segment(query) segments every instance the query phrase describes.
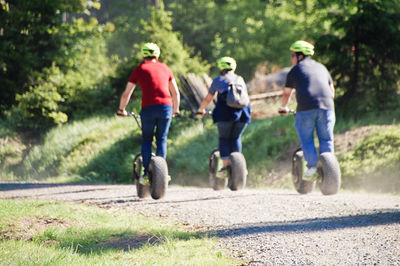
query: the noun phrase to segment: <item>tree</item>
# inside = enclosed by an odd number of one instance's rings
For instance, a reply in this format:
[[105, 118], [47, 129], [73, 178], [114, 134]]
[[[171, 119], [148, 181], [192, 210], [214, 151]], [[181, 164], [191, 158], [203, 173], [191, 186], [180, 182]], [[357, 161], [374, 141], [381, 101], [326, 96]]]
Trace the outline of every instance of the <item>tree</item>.
[[[236, 59], [238, 66], [237, 72], [249, 79], [253, 74], [258, 64], [267, 62], [271, 65], [278, 65], [283, 66], [288, 64], [288, 48], [295, 39], [307, 34], [304, 30], [304, 23], [297, 23], [304, 16], [297, 16], [302, 12], [311, 12], [312, 6], [306, 8], [302, 5], [298, 6], [295, 14], [288, 14], [293, 7], [293, 1], [271, 0], [250, 0], [246, 1], [234, 0], [221, 1], [211, 0], [194, 0], [182, 1], [172, 1], [168, 6], [173, 13], [173, 27], [182, 33], [184, 41], [201, 53], [204, 58], [215, 65], [216, 60], [222, 56], [230, 56]], [[308, 20], [311, 21], [311, 16], [307, 15]], [[315, 0], [306, 0], [310, 2]]]
[[332, 71], [339, 93], [338, 105], [348, 113], [363, 112], [376, 109], [381, 110], [391, 108], [398, 103], [399, 98], [397, 94], [400, 68], [400, 2], [393, 0], [382, 1], [368, 0], [357, 0], [345, 8], [335, 10], [335, 16], [330, 18], [332, 21], [330, 33], [321, 35], [317, 38], [316, 47], [321, 57], [326, 63], [327, 67]]
[[61, 14], [65, 12], [82, 12], [93, 6], [94, 2], [83, 0], [29, 0], [31, 1], [17, 0], [11, 1], [5, 0], [1, 0], [0, 11], [0, 85], [1, 96], [0, 99], [0, 114], [11, 107], [15, 102], [15, 95], [26, 91], [36, 82], [29, 77], [33, 72], [38, 71], [45, 67], [49, 67], [53, 62], [55, 57], [60, 56], [59, 51], [63, 36], [59, 34], [54, 34], [54, 29], [62, 25], [62, 19]]
[[113, 86], [116, 87], [119, 93], [124, 87], [128, 77], [133, 68], [140, 64], [142, 57], [140, 53], [141, 46], [146, 42], [155, 42], [160, 48], [161, 52], [160, 57], [160, 61], [168, 65], [176, 77], [180, 74], [193, 73], [201, 74], [209, 72], [209, 66], [207, 62], [203, 61], [199, 55], [196, 55], [193, 49], [187, 45], [184, 45], [181, 34], [173, 30], [172, 25], [172, 17], [170, 12], [164, 10], [162, 2], [159, 8], [149, 6], [150, 15], [149, 18], [141, 20], [139, 30], [134, 33], [136, 41], [134, 42], [130, 57], [121, 64], [118, 68], [116, 78], [113, 82]]
[[[4, 57], [3, 68], [0, 78], [5, 81], [8, 86], [3, 91], [10, 101], [3, 105], [3, 110], [7, 119], [11, 119], [18, 128], [40, 130], [59, 124], [65, 123], [70, 117], [96, 110], [104, 106], [103, 101], [106, 96], [110, 102], [111, 87], [107, 87], [107, 77], [111, 74], [112, 68], [106, 53], [105, 35], [114, 29], [112, 24], [99, 25], [96, 19], [73, 18], [66, 22], [62, 22], [62, 13], [76, 11], [88, 13], [87, 8], [93, 7], [96, 2], [79, 0], [73, 1], [32, 1], [27, 4], [23, 1], [14, 1], [9, 9], [5, 20], [10, 26], [5, 31], [6, 44], [11, 47], [1, 46], [0, 53], [9, 53]], [[24, 39], [18, 30], [25, 27]], [[27, 13], [26, 17], [22, 16], [23, 11]], [[24, 23], [18, 24], [20, 19]], [[23, 40], [22, 44], [16, 40]], [[44, 20], [42, 16], [48, 16]], [[35, 21], [39, 21], [36, 26]]]

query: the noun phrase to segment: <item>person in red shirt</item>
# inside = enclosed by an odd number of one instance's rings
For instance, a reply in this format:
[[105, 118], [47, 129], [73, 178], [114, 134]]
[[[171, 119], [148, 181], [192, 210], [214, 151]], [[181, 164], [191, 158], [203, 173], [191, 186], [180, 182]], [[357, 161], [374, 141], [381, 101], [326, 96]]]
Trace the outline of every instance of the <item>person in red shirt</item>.
[[134, 69], [130, 76], [125, 89], [121, 97], [119, 108], [117, 114], [126, 117], [127, 113], [125, 109], [137, 84], [142, 88], [142, 100], [140, 113], [142, 124], [142, 142], [141, 153], [143, 158], [144, 174], [141, 178], [141, 182], [146, 183], [148, 167], [150, 163], [152, 151], [152, 141], [155, 134], [156, 140], [156, 155], [166, 158], [167, 152], [167, 137], [172, 117], [179, 114], [180, 96], [177, 84], [171, 71], [168, 66], [158, 61], [160, 50], [156, 44], [152, 43], [145, 43], [141, 49], [143, 61], [138, 67]]

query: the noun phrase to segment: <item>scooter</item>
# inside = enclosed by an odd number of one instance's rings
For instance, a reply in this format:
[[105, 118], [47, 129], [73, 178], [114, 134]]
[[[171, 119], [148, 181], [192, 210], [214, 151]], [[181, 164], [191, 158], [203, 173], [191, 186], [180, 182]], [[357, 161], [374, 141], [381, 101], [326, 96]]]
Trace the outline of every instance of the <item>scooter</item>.
[[[305, 194], [310, 193], [315, 189], [316, 182], [323, 195], [332, 195], [338, 193], [340, 188], [341, 180], [341, 173], [339, 164], [337, 159], [334, 153], [326, 152], [320, 154], [318, 159], [317, 166], [317, 171], [318, 177], [313, 179], [305, 179], [303, 175], [305, 163], [303, 151], [301, 147], [298, 147], [294, 152], [292, 156], [292, 180], [294, 184], [296, 191], [301, 194]], [[288, 112], [296, 115], [295, 111], [291, 110]]]
[[248, 172], [247, 170], [246, 161], [242, 153], [238, 152], [234, 152], [230, 154], [228, 161], [227, 172], [228, 170], [228, 178], [221, 178], [217, 177], [217, 172], [220, 168], [222, 164], [220, 153], [218, 149], [214, 149], [211, 153], [209, 157], [209, 178], [211, 187], [215, 190], [220, 190], [224, 189], [228, 186], [232, 191], [236, 191], [245, 188], [246, 184], [247, 176]]
[[[232, 191], [236, 191], [245, 188], [246, 184], [247, 176], [248, 172], [247, 170], [246, 161], [242, 153], [238, 152], [232, 152], [229, 157], [227, 169], [228, 173], [228, 178], [223, 178], [217, 177], [217, 171], [221, 168], [222, 164], [222, 160], [218, 149], [214, 149], [209, 156], [209, 178], [210, 186], [215, 190], [220, 190], [224, 189], [228, 186]], [[208, 110], [204, 115], [210, 115], [213, 113]], [[197, 113], [194, 115], [202, 115], [201, 113]]]
[[[141, 153], [137, 153], [133, 160], [133, 179], [136, 184], [137, 194], [139, 198], [147, 198], [150, 194], [153, 199], [158, 199], [163, 198], [165, 194], [168, 186], [169, 179], [167, 162], [163, 157], [152, 154], [151, 160], [149, 166], [148, 172], [149, 184], [142, 184], [139, 182], [141, 175], [143, 171], [143, 159]], [[133, 116], [139, 128], [142, 129], [140, 121], [139, 122], [140, 116], [132, 112], [128, 112], [128, 116]], [[153, 147], [156, 148], [155, 144], [153, 142]]]
[[303, 157], [304, 157], [302, 149], [298, 147], [295, 151], [292, 156], [292, 178], [295, 188], [298, 193], [303, 194], [311, 193], [314, 190], [316, 182], [317, 183], [323, 195], [332, 195], [338, 193], [339, 189], [340, 189], [341, 177], [340, 167], [336, 157], [333, 153], [327, 152], [320, 154], [318, 159], [317, 168], [317, 172], [318, 176], [316, 180], [312, 180], [304, 179], [303, 175], [304, 163]]

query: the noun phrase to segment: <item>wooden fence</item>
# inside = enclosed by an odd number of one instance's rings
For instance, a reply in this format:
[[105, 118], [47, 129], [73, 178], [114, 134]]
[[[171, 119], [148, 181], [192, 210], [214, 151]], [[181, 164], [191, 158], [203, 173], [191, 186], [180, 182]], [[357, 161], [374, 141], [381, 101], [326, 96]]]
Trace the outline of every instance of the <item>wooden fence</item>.
[[[208, 88], [211, 86], [212, 80], [209, 76], [205, 74], [201, 77], [197, 75], [189, 73], [191, 74], [181, 75], [178, 76], [181, 84], [180, 92], [181, 94], [181, 98], [183, 98], [192, 112], [196, 112], [201, 103], [204, 98], [208, 93]], [[279, 97], [283, 94], [283, 90], [277, 90], [275, 91], [267, 92], [253, 95], [249, 94], [250, 102], [255, 101], [272, 98]], [[213, 103], [207, 107], [212, 110], [215, 105], [216, 101], [216, 95]]]

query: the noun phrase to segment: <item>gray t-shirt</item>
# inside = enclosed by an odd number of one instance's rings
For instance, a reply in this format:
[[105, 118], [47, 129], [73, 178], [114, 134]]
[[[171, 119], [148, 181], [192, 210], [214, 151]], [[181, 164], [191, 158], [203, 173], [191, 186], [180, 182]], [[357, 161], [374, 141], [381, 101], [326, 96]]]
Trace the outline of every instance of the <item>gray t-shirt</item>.
[[297, 109], [298, 112], [314, 109], [334, 110], [333, 92], [330, 86], [333, 82], [329, 73], [325, 66], [310, 58], [306, 58], [301, 61], [289, 71], [286, 79], [286, 83], [285, 87], [296, 89]]

